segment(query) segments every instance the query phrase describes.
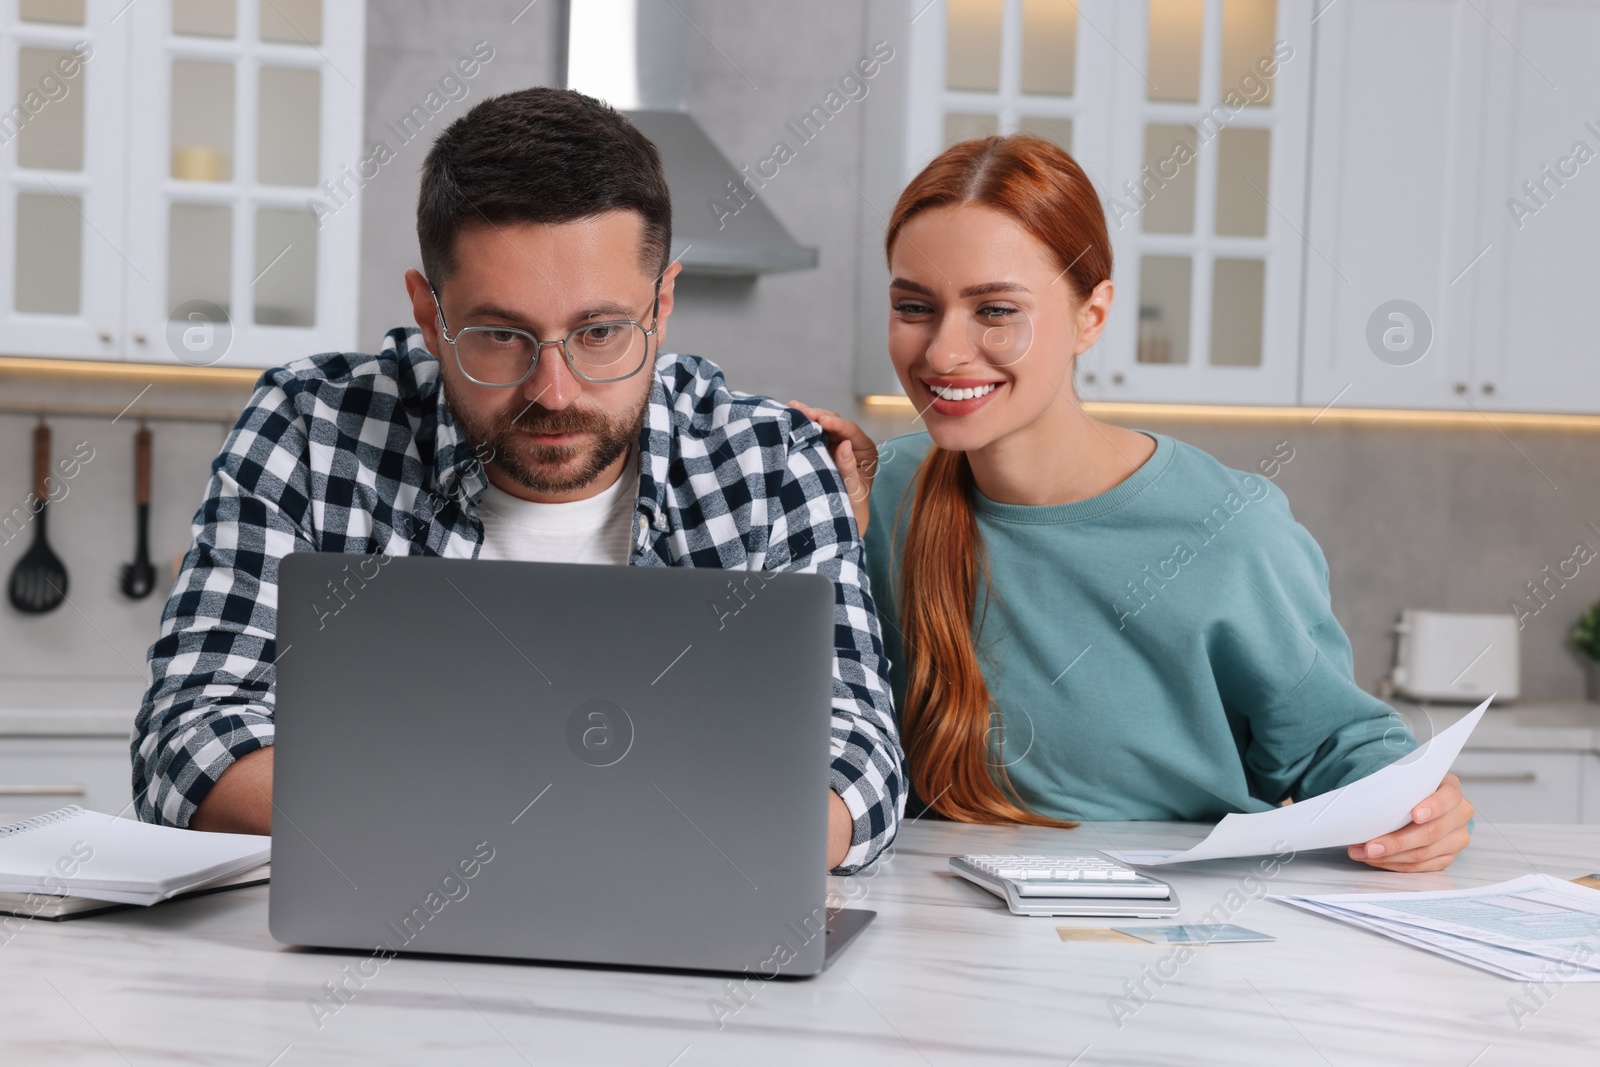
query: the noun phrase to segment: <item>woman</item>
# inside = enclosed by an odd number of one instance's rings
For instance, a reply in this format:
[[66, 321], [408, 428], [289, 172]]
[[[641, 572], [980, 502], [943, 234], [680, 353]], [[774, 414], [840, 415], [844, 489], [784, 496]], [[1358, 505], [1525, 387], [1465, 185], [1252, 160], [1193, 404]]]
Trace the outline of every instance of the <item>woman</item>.
[[[1071, 156], [1044, 140], [1016, 135], [957, 144], [932, 162], [900, 196], [885, 239], [891, 274], [889, 356], [927, 431], [896, 438], [878, 450], [860, 428], [835, 414], [798, 405], [827, 429], [865, 529], [868, 570], [882, 619], [914, 789], [932, 809], [959, 821], [1071, 826], [1078, 819], [1210, 819], [1324, 793], [1386, 765], [1416, 746], [1394, 711], [1353, 684], [1349, 643], [1330, 609], [1325, 558], [1270, 480], [1226, 468], [1206, 453], [1171, 438], [1102, 424], [1086, 416], [1073, 391], [1075, 360], [1101, 335], [1113, 298], [1111, 250], [1098, 194]], [[1400, 872], [1442, 869], [1468, 843], [1471, 808], [1452, 774], [1412, 811], [1412, 825], [1348, 850], [1353, 859]]]

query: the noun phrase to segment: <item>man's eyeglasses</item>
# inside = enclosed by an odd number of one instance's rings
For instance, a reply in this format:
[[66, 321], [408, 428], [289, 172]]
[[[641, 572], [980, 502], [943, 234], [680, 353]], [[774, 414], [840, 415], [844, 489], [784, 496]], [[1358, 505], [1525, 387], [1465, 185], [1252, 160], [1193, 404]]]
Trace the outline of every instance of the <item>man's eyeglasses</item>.
[[651, 315], [652, 326], [647, 328], [635, 320], [611, 320], [586, 324], [571, 331], [563, 340], [541, 341], [525, 330], [502, 326], [468, 326], [451, 335], [436, 291], [431, 288], [444, 341], [450, 345], [461, 373], [476, 385], [499, 388], [520, 385], [532, 375], [543, 347], [558, 344], [570, 369], [580, 380], [600, 384], [624, 380], [638, 373], [649, 359], [650, 339], [658, 330], [659, 288], [657, 284]]

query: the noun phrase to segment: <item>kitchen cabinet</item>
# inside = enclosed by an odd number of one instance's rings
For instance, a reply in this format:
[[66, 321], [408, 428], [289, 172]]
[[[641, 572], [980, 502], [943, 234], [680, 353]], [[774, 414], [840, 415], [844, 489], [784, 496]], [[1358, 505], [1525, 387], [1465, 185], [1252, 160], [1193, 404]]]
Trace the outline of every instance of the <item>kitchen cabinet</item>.
[[[355, 347], [360, 188], [371, 177], [361, 153], [365, 5], [357, 0], [19, 0], [0, 7], [0, 85], [17, 88], [20, 112], [12, 111], [13, 134], [0, 116], [0, 346], [6, 354], [244, 367], [272, 366], [290, 354]], [[75, 71], [60, 65], [76, 55]]]
[[[871, 108], [903, 113], [904, 144], [869, 136], [865, 195], [886, 202], [938, 152], [961, 139], [1021, 131], [1050, 139], [1073, 154], [1101, 195], [1113, 249], [1117, 294], [1102, 340], [1080, 358], [1076, 387], [1085, 400], [1293, 404], [1298, 390], [1305, 150], [1312, 62], [1311, 7], [1303, 0], [1152, 0], [1143, 4], [1096, 0], [1071, 5], [1037, 0], [939, 0], [909, 22], [904, 99], [883, 92]], [[883, 282], [880, 229], [864, 240], [860, 386], [865, 393], [897, 391], [882, 357], [886, 299], [870, 288]]]
[[[1583, 702], [1530, 702], [1492, 707], [1481, 720], [1451, 769], [1461, 778], [1463, 792], [1479, 811], [1479, 832], [1501, 823], [1600, 823], [1600, 706]], [[1466, 712], [1466, 708], [1419, 705], [1401, 702], [1394, 704], [1419, 738], [1429, 737], [1453, 724]]]
[[129, 741], [134, 711], [88, 711], [51, 708], [47, 710], [0, 710], [0, 811], [21, 816], [32, 816], [73, 804], [114, 815], [131, 811], [131, 762]]
[[1086, 400], [1234, 404], [1293, 404], [1298, 388], [1304, 174], [1312, 60], [1310, 9], [1297, 0], [1152, 0], [1142, 8], [1120, 4], [1113, 34], [1116, 54], [1136, 60], [1112, 62], [1110, 157], [1101, 189], [1116, 260], [1117, 297], [1103, 339], [1080, 362], [1077, 387]]
[[1598, 343], [1581, 312], [1600, 273], [1600, 162], [1600, 76], [1588, 48], [1600, 35], [1600, 3], [1595, 0], [1342, 0], [1318, 17], [1310, 170], [1303, 404], [1470, 410], [1600, 413], [1600, 377], [1593, 372]]
[[1461, 780], [1463, 792], [1473, 802], [1483, 821], [1493, 824], [1504, 822], [1536, 822], [1577, 823], [1584, 821], [1583, 795], [1586, 764], [1600, 761], [1595, 754], [1483, 749], [1463, 752], [1452, 768]]
[[[1600, 36], [1600, 0], [1157, 0], [1050, 5], [1039, 0], [937, 0], [911, 22], [903, 99], [888, 93], [875, 103], [879, 132], [903, 115], [904, 147], [872, 137], [863, 171], [867, 196], [885, 206], [932, 154], [960, 138], [1030, 129], [1053, 137], [1076, 156], [1101, 193], [1116, 254], [1117, 297], [1106, 333], [1079, 361], [1078, 391], [1086, 400], [1360, 407], [1402, 409], [1600, 413], [1599, 343], [1582, 313], [1600, 271], [1600, 72], [1589, 53]], [[878, 231], [863, 241], [859, 388], [865, 394], [899, 391], [882, 355], [884, 312]], [[1278, 59], [1272, 78], [1244, 81], [1256, 52]], [[1253, 102], [1220, 122], [1229, 88]]]

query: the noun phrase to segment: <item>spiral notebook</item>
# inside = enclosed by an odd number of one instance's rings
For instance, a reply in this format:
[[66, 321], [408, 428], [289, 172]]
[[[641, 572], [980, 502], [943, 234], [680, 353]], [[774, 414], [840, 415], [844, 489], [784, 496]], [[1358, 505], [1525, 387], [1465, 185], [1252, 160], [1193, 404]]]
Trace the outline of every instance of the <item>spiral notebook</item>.
[[[128, 820], [72, 806], [0, 827], [0, 894], [17, 894], [37, 901], [42, 897], [90, 898], [98, 902], [147, 905], [205, 887], [221, 888], [220, 883], [260, 867], [270, 859], [270, 837], [193, 831]], [[0, 910], [13, 910], [9, 899], [0, 898]], [[43, 916], [26, 908], [22, 909], [35, 917]]]

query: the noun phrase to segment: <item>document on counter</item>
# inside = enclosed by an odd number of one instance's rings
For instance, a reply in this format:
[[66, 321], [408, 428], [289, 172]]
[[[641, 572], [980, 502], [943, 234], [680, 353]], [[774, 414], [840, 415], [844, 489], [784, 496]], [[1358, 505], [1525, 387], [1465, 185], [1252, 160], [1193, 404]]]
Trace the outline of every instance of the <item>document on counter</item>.
[[271, 837], [207, 832], [154, 825], [72, 806], [0, 827], [0, 893], [30, 895], [41, 900], [48, 897], [86, 897], [99, 901], [137, 905], [149, 905], [259, 867], [270, 860]]
[[1101, 850], [1113, 859], [1136, 866], [1157, 866], [1173, 863], [1296, 852], [1362, 843], [1410, 824], [1412, 808], [1437, 788], [1492, 700], [1492, 696], [1458, 722], [1436, 735], [1400, 760], [1333, 791], [1264, 812], [1227, 814], [1202, 842], [1185, 851], [1141, 850]]
[[1537, 981], [1559, 976], [1563, 981], [1600, 981], [1600, 891], [1538, 873], [1475, 889], [1400, 893], [1339, 894], [1312, 896], [1273, 896], [1273, 900], [1389, 936], [1394, 939], [1513, 979]]

